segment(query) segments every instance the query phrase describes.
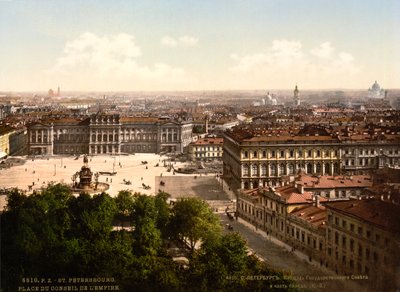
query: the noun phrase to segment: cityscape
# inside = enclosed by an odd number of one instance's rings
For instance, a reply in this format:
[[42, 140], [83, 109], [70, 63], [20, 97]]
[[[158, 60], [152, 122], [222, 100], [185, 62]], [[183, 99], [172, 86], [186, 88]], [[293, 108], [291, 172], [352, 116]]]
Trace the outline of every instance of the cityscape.
[[[7, 41], [0, 49], [0, 195], [1, 233], [1, 291], [275, 291], [396, 291], [400, 289], [400, 81], [400, 40], [394, 29], [400, 20], [394, 11], [400, 7], [396, 1], [366, 1], [360, 15], [355, 11], [358, 1], [323, 4], [306, 0], [304, 5], [293, 1], [247, 1], [188, 3], [182, 1], [116, 2], [12, 1], [0, 1], [0, 35]], [[338, 17], [347, 17], [346, 23], [337, 24]], [[285, 21], [273, 14], [278, 12], [289, 20]], [[69, 14], [65, 18], [56, 16], [61, 12]], [[301, 17], [309, 12], [308, 21]]]

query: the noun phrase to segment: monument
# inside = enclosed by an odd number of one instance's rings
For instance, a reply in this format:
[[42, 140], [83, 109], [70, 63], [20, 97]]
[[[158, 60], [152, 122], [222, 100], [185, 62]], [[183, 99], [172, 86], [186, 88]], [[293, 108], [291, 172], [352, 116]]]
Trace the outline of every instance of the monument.
[[[88, 158], [85, 154], [83, 160], [84, 165], [82, 166], [80, 171], [76, 172], [72, 177], [73, 185], [73, 192], [86, 192], [90, 193], [97, 192], [101, 192], [106, 190], [109, 188], [109, 184], [98, 182], [99, 176], [100, 176], [97, 171], [94, 175], [88, 164]], [[76, 182], [77, 178], [79, 178], [79, 183]], [[93, 175], [95, 180], [93, 183]]]

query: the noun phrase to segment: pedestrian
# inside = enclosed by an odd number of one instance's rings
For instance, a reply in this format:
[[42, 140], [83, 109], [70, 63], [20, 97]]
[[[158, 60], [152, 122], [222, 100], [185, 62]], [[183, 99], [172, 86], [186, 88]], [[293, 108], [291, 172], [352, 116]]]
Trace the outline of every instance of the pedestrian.
[[143, 177], [141, 177], [142, 182], [143, 181]]

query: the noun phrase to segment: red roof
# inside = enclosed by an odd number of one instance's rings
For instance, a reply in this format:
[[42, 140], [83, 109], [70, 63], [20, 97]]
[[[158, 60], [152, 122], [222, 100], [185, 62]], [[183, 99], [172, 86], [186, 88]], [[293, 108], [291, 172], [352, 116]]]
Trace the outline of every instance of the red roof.
[[326, 223], [327, 214], [326, 209], [324, 206], [320, 206], [308, 205], [307, 206], [295, 208], [290, 214], [308, 222], [308, 223], [312, 224], [317, 227], [324, 227]]

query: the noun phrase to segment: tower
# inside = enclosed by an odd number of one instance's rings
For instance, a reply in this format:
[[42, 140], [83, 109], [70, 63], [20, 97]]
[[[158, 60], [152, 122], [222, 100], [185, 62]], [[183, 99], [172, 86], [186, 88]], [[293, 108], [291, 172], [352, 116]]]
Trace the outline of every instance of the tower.
[[58, 86], [57, 93], [58, 98], [60, 95], [60, 86]]
[[209, 128], [209, 117], [207, 114], [205, 117], [205, 124], [204, 129], [206, 134], [208, 134]]
[[293, 100], [294, 98], [294, 104], [295, 106], [299, 106], [300, 105], [300, 101], [299, 92], [297, 84], [296, 84], [294, 92]]

